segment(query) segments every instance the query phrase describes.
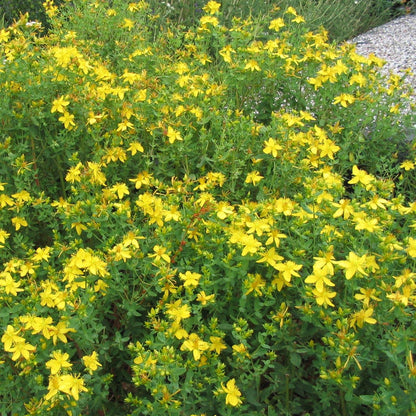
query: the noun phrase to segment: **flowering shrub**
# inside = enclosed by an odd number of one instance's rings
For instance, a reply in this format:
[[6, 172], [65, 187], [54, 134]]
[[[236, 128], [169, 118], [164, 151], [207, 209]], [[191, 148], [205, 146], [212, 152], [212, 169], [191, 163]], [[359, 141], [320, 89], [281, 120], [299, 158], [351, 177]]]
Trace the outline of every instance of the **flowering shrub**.
[[0, 410], [3, 415], [116, 415], [341, 414], [410, 414], [415, 411], [416, 385], [414, 322], [416, 237], [414, 146], [408, 139], [415, 123], [405, 81], [394, 74], [386, 80], [377, 71], [382, 61], [357, 55], [352, 45], [329, 45], [325, 31], [310, 33], [295, 8], [272, 9], [269, 22], [235, 19], [231, 27], [222, 26], [220, 3], [207, 2], [198, 26], [185, 31], [165, 24], [143, 1], [133, 3], [78, 0], [69, 3], [59, 14], [51, 0], [44, 2], [53, 30], [45, 37], [39, 37], [39, 26], [26, 24], [25, 18], [0, 32], [1, 137], [0, 196], [0, 292], [2, 307]]

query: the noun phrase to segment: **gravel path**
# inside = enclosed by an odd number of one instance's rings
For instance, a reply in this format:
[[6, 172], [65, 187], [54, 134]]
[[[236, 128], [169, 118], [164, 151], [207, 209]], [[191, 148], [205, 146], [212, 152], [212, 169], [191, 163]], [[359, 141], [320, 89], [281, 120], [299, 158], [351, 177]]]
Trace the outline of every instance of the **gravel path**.
[[415, 91], [414, 97], [416, 98], [416, 14], [409, 14], [411, 15], [402, 16], [387, 23], [373, 29], [350, 40], [350, 42], [356, 44], [357, 53], [367, 56], [372, 52], [378, 57], [384, 59], [386, 63], [382, 70], [386, 73], [393, 71], [401, 75], [408, 68], [414, 74], [408, 77], [408, 81], [412, 86]]

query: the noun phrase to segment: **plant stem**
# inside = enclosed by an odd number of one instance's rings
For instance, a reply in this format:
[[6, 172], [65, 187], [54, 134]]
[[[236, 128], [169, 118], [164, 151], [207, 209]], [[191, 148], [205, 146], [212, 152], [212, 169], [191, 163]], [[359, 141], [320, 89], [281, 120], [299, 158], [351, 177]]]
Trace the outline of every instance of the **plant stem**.
[[343, 391], [341, 390], [339, 390], [339, 394], [341, 407], [341, 411], [343, 416], [347, 416], [346, 406], [345, 399], [345, 395]]
[[289, 374], [286, 374], [285, 377], [285, 406], [287, 414], [289, 413], [289, 402], [290, 398], [289, 389]]

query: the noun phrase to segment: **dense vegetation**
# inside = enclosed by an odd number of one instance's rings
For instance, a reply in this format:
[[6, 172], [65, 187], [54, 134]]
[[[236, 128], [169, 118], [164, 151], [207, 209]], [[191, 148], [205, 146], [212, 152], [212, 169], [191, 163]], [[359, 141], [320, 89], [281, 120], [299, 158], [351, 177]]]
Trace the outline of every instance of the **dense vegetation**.
[[384, 64], [379, 58], [358, 56], [353, 45], [331, 43], [324, 28], [314, 31], [295, 7], [272, 7], [266, 17], [233, 17], [214, 0], [202, 6], [194, 24], [180, 25], [158, 13], [147, 2], [72, 0], [59, 9], [49, 0], [44, 3], [49, 29], [47, 33], [27, 16], [0, 31], [0, 323], [0, 415], [220, 415], [410, 415], [416, 413], [415, 320], [416, 284], [415, 107], [404, 79], [395, 73], [384, 79], [377, 70]]
[[[311, 30], [318, 30], [322, 25], [328, 30], [330, 39], [340, 41], [348, 39], [386, 22], [402, 14], [414, 12], [416, 8], [415, 0], [278, 0], [264, 0], [260, 2], [256, 0], [223, 0], [222, 5], [222, 18], [224, 24], [229, 24], [233, 17], [247, 18], [249, 16], [258, 17], [265, 16], [274, 5], [284, 9], [290, 6], [294, 7], [305, 18]], [[163, 20], [168, 19], [174, 24], [193, 26], [204, 13], [203, 8], [204, 4], [203, 0], [180, 0], [170, 1], [149, 0], [148, 4], [153, 13], [159, 15]], [[43, 0], [3, 0], [0, 6], [0, 19], [3, 18], [5, 25], [9, 25], [23, 13], [29, 12], [29, 20], [39, 20], [47, 29], [49, 26], [46, 12], [42, 6]], [[98, 3], [112, 7], [113, 0], [99, 0]], [[65, 0], [55, 0], [54, 4], [59, 7]], [[131, 1], [125, 0], [126, 7]]]

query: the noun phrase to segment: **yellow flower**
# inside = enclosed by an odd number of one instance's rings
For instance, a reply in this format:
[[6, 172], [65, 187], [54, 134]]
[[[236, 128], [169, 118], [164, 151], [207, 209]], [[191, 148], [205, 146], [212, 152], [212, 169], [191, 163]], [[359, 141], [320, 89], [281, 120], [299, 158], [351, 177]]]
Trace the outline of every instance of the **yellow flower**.
[[187, 331], [179, 326], [179, 321], [177, 321], [172, 325], [172, 329], [174, 332], [174, 334], [177, 339], [181, 339], [185, 338], [185, 340], [189, 336]]
[[238, 354], [249, 357], [249, 353], [248, 353], [247, 349], [244, 344], [240, 343], [241, 344], [236, 344], [232, 346], [233, 352], [233, 354]]
[[270, 22], [269, 29], [276, 30], [274, 31], [279, 31], [281, 28], [285, 26], [285, 24], [283, 18], [276, 18]]
[[388, 295], [387, 294], [387, 298], [394, 302], [396, 304], [401, 304], [407, 307], [409, 303], [409, 299], [411, 299], [415, 296], [413, 296], [414, 288], [410, 285], [408, 284], [402, 287], [402, 292], [398, 291], [392, 293]]
[[4, 244], [6, 240], [10, 235], [9, 233], [8, 233], [4, 230], [0, 229], [0, 249], [2, 246], [1, 244]]
[[284, 259], [283, 257], [276, 253], [275, 248], [276, 247], [272, 247], [264, 253], [262, 254], [262, 258], [258, 260], [257, 259], [257, 263], [262, 263], [264, 262], [268, 264], [273, 267], [277, 266], [276, 265], [276, 262], [280, 261]]
[[10, 294], [14, 296], [17, 296], [17, 292], [21, 292], [24, 290], [19, 287], [22, 283], [20, 281], [16, 282], [13, 278], [11, 274], [8, 272], [0, 272], [0, 277], [5, 277], [1, 279], [0, 280], [0, 287], [3, 287], [6, 293], [6, 294]]
[[220, 354], [222, 350], [227, 348], [223, 341], [221, 337], [213, 336], [211, 336], [210, 339], [211, 342], [210, 351], [214, 351], [218, 354]]
[[123, 120], [123, 121], [119, 123], [117, 128], [117, 132], [126, 131], [128, 129], [134, 129], [134, 125], [129, 121], [127, 120]]
[[10, 34], [10, 32], [5, 29], [1, 29], [0, 32], [0, 42], [7, 42], [9, 38]]
[[48, 401], [54, 396], [59, 393], [59, 389], [61, 380], [61, 376], [59, 375], [52, 375], [49, 377], [48, 392], [45, 396], [45, 400]]
[[381, 299], [376, 297], [376, 289], [370, 288], [366, 289], [362, 288], [360, 288], [360, 293], [355, 294], [354, 297], [355, 299], [363, 301], [363, 305], [366, 307], [370, 306], [369, 305], [370, 300], [381, 301]]
[[250, 274], [248, 275], [248, 279], [244, 281], [244, 285], [249, 288], [248, 289], [245, 294], [246, 295], [247, 295], [254, 291], [256, 294], [262, 296], [263, 294], [261, 290], [263, 288], [266, 286], [266, 281], [262, 278], [260, 274], [256, 273], [255, 275]]
[[347, 260], [338, 261], [335, 263], [345, 269], [345, 275], [347, 280], [350, 280], [356, 273], [360, 273], [363, 275], [368, 276], [364, 269], [365, 264], [367, 259], [365, 253], [362, 257], [357, 256], [354, 252], [350, 252]]
[[65, 129], [70, 130], [75, 126], [74, 119], [74, 115], [69, 113], [65, 111], [61, 117], [59, 117], [59, 121], [61, 121], [64, 125]]
[[304, 126], [304, 124], [302, 120], [303, 118], [294, 114], [287, 113], [283, 113], [281, 117], [286, 123], [288, 127], [297, 126]]
[[363, 74], [359, 72], [357, 73], [352, 75], [349, 82], [351, 84], [349, 85], [357, 84], [361, 87], [365, 86], [367, 82], [367, 80], [363, 75]]
[[262, 245], [259, 241], [254, 238], [253, 235], [249, 234], [251, 235], [245, 235], [241, 242], [244, 246], [243, 250], [242, 251], [242, 256], [246, 256], [248, 254], [255, 254]]
[[305, 18], [304, 20], [303, 16], [298, 15], [292, 19], [292, 22], [299, 23], [303, 23], [305, 22]]
[[97, 370], [100, 365], [101, 367], [101, 365], [97, 359], [97, 354], [95, 351], [90, 355], [84, 355], [82, 358], [83, 361], [86, 368], [89, 370], [90, 374], [92, 374], [92, 372]]
[[313, 295], [314, 295], [317, 303], [321, 306], [323, 305], [326, 309], [327, 306], [336, 306], [332, 303], [331, 299], [335, 297], [336, 296], [336, 292], [330, 292], [323, 286], [321, 291], [317, 288], [312, 291]]
[[166, 261], [164, 262], [170, 263], [170, 258], [168, 254], [166, 253], [167, 249], [158, 245], [155, 245], [153, 249], [154, 253], [155, 254], [149, 254], [149, 257], [154, 258], [155, 258], [155, 261], [158, 262], [161, 260]]
[[52, 104], [51, 113], [58, 112], [62, 113], [62, 114], [66, 112], [66, 111], [65, 107], [69, 105], [70, 102], [68, 101], [67, 100], [66, 96], [62, 96], [64, 97], [60, 97], [54, 100]]
[[81, 170], [83, 167], [82, 163], [80, 161], [77, 165], [70, 168], [69, 169], [67, 174], [65, 178], [66, 181], [72, 183], [81, 181]]
[[297, 16], [297, 12], [294, 7], [290, 6], [286, 9], [285, 13], [295, 15], [293, 16]]
[[369, 232], [374, 232], [380, 228], [377, 224], [378, 224], [378, 222], [377, 218], [362, 218], [358, 217], [355, 219], [356, 223], [355, 229], [358, 230], [365, 230]]
[[116, 184], [110, 188], [110, 190], [112, 193], [117, 195], [119, 199], [121, 199], [125, 196], [123, 195], [129, 195], [129, 191], [127, 186], [123, 183], [118, 183]]
[[234, 407], [239, 406], [242, 402], [243, 401], [239, 398], [241, 397], [241, 393], [238, 388], [235, 384], [235, 379], [233, 378], [227, 382], [226, 387], [221, 383], [222, 390], [226, 395], [226, 405], [229, 405]]
[[181, 347], [180, 346], [181, 351], [191, 351], [196, 362], [197, 361], [201, 358], [201, 352], [205, 351], [209, 349], [209, 344], [206, 342], [200, 339], [198, 335], [195, 333], [191, 333], [188, 339], [183, 343]]
[[31, 321], [32, 333], [35, 334], [42, 333], [42, 334], [46, 339], [50, 339], [51, 335], [50, 330], [52, 327], [53, 321], [52, 317], [48, 316], [47, 318], [41, 317], [34, 317], [32, 323]]
[[232, 61], [231, 53], [235, 53], [235, 49], [234, 51], [231, 47], [231, 45], [227, 45], [220, 50], [220, 54], [223, 58], [225, 62], [229, 63], [233, 62]]
[[367, 308], [369, 309], [364, 309], [359, 311], [359, 312], [354, 313], [351, 319], [350, 326], [355, 328], [356, 324], [359, 328], [363, 328], [364, 323], [374, 324], [378, 321], [370, 316], [373, 314], [373, 308]]
[[14, 204], [14, 203], [13, 199], [8, 196], [9, 195], [1, 194], [0, 197], [0, 208], [4, 208], [6, 206], [13, 206]]
[[201, 24], [205, 29], [207, 24], [210, 24], [214, 26], [217, 26], [219, 23], [218, 19], [216, 17], [208, 15], [200, 17], [200, 22]]
[[416, 257], [416, 239], [409, 237], [408, 241], [408, 245], [406, 249], [407, 254], [411, 257]]
[[289, 318], [290, 317], [290, 313], [288, 313], [288, 311], [289, 307], [287, 306], [285, 302], [282, 302], [280, 306], [279, 311], [272, 315], [272, 319], [277, 322], [279, 322], [279, 327], [282, 328], [285, 322], [285, 318], [287, 317]]
[[400, 166], [400, 168], [402, 168], [407, 171], [414, 169], [415, 165], [413, 164], [415, 163], [409, 160], [407, 160], [403, 162]]
[[56, 326], [50, 326], [49, 329], [49, 333], [51, 338], [52, 336], [53, 343], [55, 346], [59, 338], [60, 342], [67, 343], [68, 341], [66, 334], [69, 332], [76, 332], [76, 330], [72, 328], [68, 328], [67, 325], [68, 324], [64, 321], [60, 321]]
[[200, 302], [204, 306], [209, 302], [213, 301], [215, 297], [215, 294], [207, 295], [206, 295], [205, 291], [202, 291], [198, 293], [196, 300]]
[[329, 158], [333, 160], [334, 158], [334, 153], [338, 152], [340, 149], [340, 147], [336, 145], [333, 141], [326, 139], [318, 146], [320, 153], [320, 158], [322, 158], [326, 156]]
[[378, 196], [379, 195], [374, 195], [370, 201], [366, 204], [372, 209], [375, 210], [379, 208], [384, 210], [385, 208], [386, 210], [386, 204], [390, 204], [391, 203], [387, 200]]
[[149, 185], [151, 180], [153, 179], [153, 176], [147, 172], [145, 171], [140, 173], [133, 179], [129, 179], [130, 182], [134, 182], [135, 183], [135, 187], [136, 189], [140, 189], [142, 185]]
[[95, 162], [87, 162], [88, 167], [89, 171], [90, 179], [92, 183], [97, 183], [103, 185], [105, 184], [106, 180], [105, 174], [101, 172], [101, 167], [102, 165]]
[[187, 271], [185, 272], [187, 273], [179, 273], [179, 277], [184, 281], [184, 286], [186, 287], [190, 287], [192, 288], [197, 286], [200, 278], [201, 278], [201, 274], [193, 272]]
[[45, 366], [50, 369], [51, 375], [58, 374], [61, 370], [63, 368], [69, 368], [73, 365], [68, 361], [70, 355], [66, 353], [62, 353], [62, 352], [58, 350], [59, 351], [53, 351], [52, 355], [52, 359], [46, 362]]
[[268, 232], [268, 237], [269, 237], [265, 244], [268, 245], [272, 244], [274, 243], [277, 248], [280, 246], [280, 239], [285, 238], [287, 238], [288, 237], [284, 234], [279, 232], [279, 230], [275, 229]]
[[278, 151], [282, 150], [282, 146], [280, 146], [276, 140], [272, 138], [270, 138], [266, 141], [264, 141], [265, 148], [264, 146], [263, 152], [267, 154], [272, 154], [273, 157], [277, 157], [278, 153]]
[[323, 255], [322, 256], [312, 257], [315, 261], [313, 267], [314, 272], [315, 270], [324, 269], [326, 273], [330, 275], [334, 275], [334, 270], [333, 263], [335, 259], [333, 255], [333, 246], [328, 247], [328, 251], [324, 253], [319, 253]]
[[371, 187], [371, 183], [373, 182], [374, 178], [373, 176], [369, 174], [364, 170], [359, 169], [356, 165], [354, 165], [352, 170], [353, 178], [347, 183], [352, 184], [356, 184], [360, 183], [364, 185], [368, 191]]
[[21, 227], [25, 227], [29, 225], [25, 219], [26, 218], [19, 217], [13, 217], [11, 221], [14, 226], [17, 232]]
[[319, 291], [323, 291], [324, 287], [324, 285], [331, 286], [335, 286], [335, 285], [328, 277], [328, 269], [326, 268], [323, 268], [319, 269], [314, 269], [313, 273], [310, 275], [305, 279], [305, 283], [314, 284], [317, 290]]
[[10, 352], [13, 344], [25, 342], [24, 338], [19, 336], [18, 333], [19, 335], [20, 330], [15, 330], [12, 325], [7, 325], [7, 328], [2, 337], [0, 341], [4, 343], [4, 349], [6, 352]]
[[172, 317], [177, 321], [190, 317], [190, 309], [189, 305], [186, 304], [182, 305], [182, 301], [180, 299], [171, 304], [167, 304], [167, 311], [166, 313]]
[[307, 81], [309, 84], [313, 85], [315, 90], [319, 89], [319, 88], [324, 84], [322, 83], [326, 81], [325, 77], [319, 76], [315, 78], [308, 78]]
[[297, 276], [297, 277], [301, 276], [296, 272], [299, 271], [302, 267], [302, 265], [297, 264], [290, 260], [284, 263], [278, 263], [273, 267], [278, 270], [279, 270], [286, 282], [290, 282], [292, 276]]
[[265, 231], [266, 233], [270, 231], [270, 220], [268, 219], [254, 219], [256, 220], [246, 222], [246, 226], [249, 228], [247, 232], [247, 234], [254, 234], [254, 233], [259, 236], [262, 236]]
[[53, 0], [45, 0], [42, 4], [44, 7], [47, 15], [51, 18], [56, 15], [56, 14], [58, 11], [58, 7], [53, 4]]
[[111, 162], [115, 162], [119, 160], [124, 163], [127, 159], [127, 156], [125, 152], [121, 147], [117, 146], [116, 147], [112, 147], [107, 150], [107, 155], [102, 158], [107, 164]]
[[84, 380], [78, 376], [75, 376], [68, 374], [61, 376], [60, 381], [59, 390], [63, 392], [72, 396], [75, 400], [79, 400], [79, 393], [83, 391], [88, 391], [84, 384]]
[[135, 23], [131, 19], [125, 18], [124, 17], [123, 23], [124, 24], [120, 27], [128, 29], [129, 31], [133, 28]]
[[183, 140], [179, 132], [175, 130], [170, 126], [168, 126], [167, 135], [170, 144], [172, 144], [176, 141], [181, 141]]
[[218, 218], [223, 219], [225, 219], [226, 218], [234, 213], [234, 208], [227, 202], [222, 201], [218, 203], [217, 210], [217, 214]]
[[27, 360], [29, 359], [30, 355], [30, 353], [35, 351], [36, 347], [30, 344], [23, 341], [24, 342], [16, 342], [14, 346], [10, 347], [8, 351], [13, 352], [12, 359], [14, 361], [18, 361], [21, 357]]
[[126, 260], [131, 258], [132, 253], [130, 249], [123, 243], [119, 243], [114, 246], [110, 251], [115, 254], [114, 255], [114, 260], [117, 261], [123, 260], [123, 262], [126, 262]]
[[253, 171], [253, 172], [248, 173], [246, 178], [245, 183], [251, 183], [254, 185], [255, 185], [263, 179], [264, 177], [260, 175], [261, 174], [257, 171]]
[[354, 209], [350, 203], [350, 200], [346, 199], [342, 199], [337, 203], [333, 203], [332, 205], [337, 208], [338, 208], [336, 212], [333, 214], [333, 218], [337, 218], [338, 217], [343, 216], [344, 219], [349, 219], [350, 215], [354, 213]]
[[212, 15], [217, 13], [219, 11], [221, 4], [217, 2], [213, 1], [209, 1], [203, 8], [204, 12]]
[[86, 225], [83, 224], [79, 222], [74, 222], [76, 223], [71, 223], [71, 228], [75, 228], [76, 231], [78, 235], [81, 235], [82, 231], [86, 230], [87, 229]]
[[144, 153], [144, 149], [142, 145], [138, 142], [133, 142], [133, 144], [132, 142], [127, 150], [130, 151], [133, 156], [138, 152]]
[[256, 71], [261, 71], [261, 69], [256, 60], [250, 59], [246, 64], [244, 68], [246, 70], [250, 70], [251, 72]]
[[341, 106], [346, 107], [347, 107], [355, 101], [355, 97], [353, 95], [345, 93], [343, 93], [334, 98], [333, 104], [341, 104]]

